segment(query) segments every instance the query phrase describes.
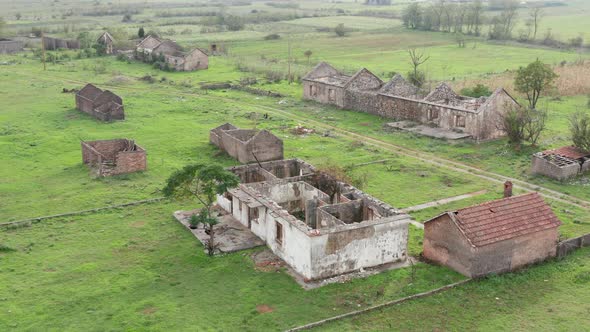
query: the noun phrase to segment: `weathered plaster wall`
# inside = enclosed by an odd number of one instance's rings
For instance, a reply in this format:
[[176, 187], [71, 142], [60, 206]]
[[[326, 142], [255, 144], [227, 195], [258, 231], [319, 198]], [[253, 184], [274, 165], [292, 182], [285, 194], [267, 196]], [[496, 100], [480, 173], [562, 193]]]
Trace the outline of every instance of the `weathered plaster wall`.
[[198, 50], [194, 50], [185, 56], [182, 70], [186, 71], [201, 70], [208, 69], [208, 57], [209, 56]]
[[326, 234], [311, 237], [312, 242], [311, 253], [311, 263], [312, 269], [308, 279], [321, 279], [357, 270], [361, 268], [373, 267], [406, 259], [406, 253], [408, 233], [408, 223], [390, 223], [384, 222], [375, 224], [361, 224], [341, 226], [336, 230], [328, 230]]

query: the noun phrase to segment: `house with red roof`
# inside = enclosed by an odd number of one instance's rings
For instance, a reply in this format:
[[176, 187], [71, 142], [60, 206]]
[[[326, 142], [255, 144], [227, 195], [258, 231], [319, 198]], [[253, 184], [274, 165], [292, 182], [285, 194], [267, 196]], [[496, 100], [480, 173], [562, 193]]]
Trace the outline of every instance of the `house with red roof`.
[[424, 229], [423, 256], [430, 261], [447, 266], [468, 277], [478, 277], [512, 271], [521, 267], [556, 256], [556, 247], [559, 235], [558, 228], [561, 223], [549, 206], [538, 193], [530, 193], [521, 196], [509, 197], [458, 210], [445, 213], [425, 222]]

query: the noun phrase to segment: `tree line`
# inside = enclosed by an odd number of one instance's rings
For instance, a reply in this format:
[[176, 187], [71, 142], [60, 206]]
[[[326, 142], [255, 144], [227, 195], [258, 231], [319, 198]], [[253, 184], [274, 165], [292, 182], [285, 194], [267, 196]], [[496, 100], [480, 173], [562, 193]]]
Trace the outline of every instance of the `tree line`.
[[[409, 5], [404, 9], [402, 17], [403, 24], [406, 28], [420, 30], [448, 32], [480, 36], [484, 34], [486, 27], [489, 39], [513, 39], [514, 30], [520, 18], [518, 12], [520, 4], [515, 0], [506, 0], [496, 1], [493, 8], [499, 10], [493, 15], [485, 15], [489, 8], [484, 5], [482, 0], [475, 0], [469, 3], [452, 3], [447, 0], [440, 0], [433, 3], [425, 4], [416, 2]], [[534, 40], [537, 36], [541, 19], [543, 15], [543, 10], [540, 6], [531, 7], [525, 21], [525, 29], [518, 31], [518, 39]]]

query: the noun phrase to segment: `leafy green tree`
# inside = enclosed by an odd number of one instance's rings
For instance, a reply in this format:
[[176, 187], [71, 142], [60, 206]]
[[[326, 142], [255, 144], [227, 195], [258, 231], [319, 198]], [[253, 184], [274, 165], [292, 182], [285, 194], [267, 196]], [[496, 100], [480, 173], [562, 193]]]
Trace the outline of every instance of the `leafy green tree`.
[[140, 27], [138, 31], [138, 37], [140, 38], [144, 38], [145, 36], [145, 31], [143, 27]]
[[552, 68], [537, 59], [537, 60], [526, 67], [522, 67], [518, 69], [515, 80], [515, 90], [526, 95], [530, 109], [535, 109], [539, 99], [543, 93], [552, 88], [555, 80], [558, 76], [552, 69]]
[[573, 114], [570, 118], [570, 130], [573, 142], [575, 146], [584, 151], [590, 152], [590, 116], [588, 112], [580, 111]]
[[416, 29], [420, 27], [422, 22], [422, 9], [419, 3], [412, 3], [406, 7], [403, 11], [402, 17], [403, 23], [406, 28], [412, 29]]
[[239, 183], [239, 178], [234, 174], [226, 170], [220, 165], [193, 164], [186, 166], [181, 170], [174, 172], [168, 179], [165, 186], [162, 191], [166, 197], [181, 199], [194, 199], [203, 205], [200, 213], [191, 219], [191, 224], [203, 224], [206, 232], [209, 236], [206, 246], [209, 255], [213, 255], [217, 247], [215, 240], [215, 231], [214, 226], [219, 223], [217, 217], [214, 213], [213, 208], [217, 195], [221, 195], [230, 189], [236, 187]]
[[345, 26], [342, 22], [335, 27], [334, 31], [338, 37], [342, 37], [345, 36], [346, 32]]

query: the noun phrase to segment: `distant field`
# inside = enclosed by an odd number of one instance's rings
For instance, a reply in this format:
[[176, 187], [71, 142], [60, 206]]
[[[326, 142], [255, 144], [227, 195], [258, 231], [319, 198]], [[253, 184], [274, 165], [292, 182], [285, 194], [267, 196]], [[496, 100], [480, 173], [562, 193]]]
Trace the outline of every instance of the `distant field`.
[[340, 24], [344, 24], [346, 28], [357, 30], [375, 30], [388, 29], [401, 26], [401, 21], [396, 19], [390, 19], [370, 17], [340, 16], [336, 16], [332, 17], [304, 18], [289, 21], [289, 24], [317, 27], [333, 28]]

